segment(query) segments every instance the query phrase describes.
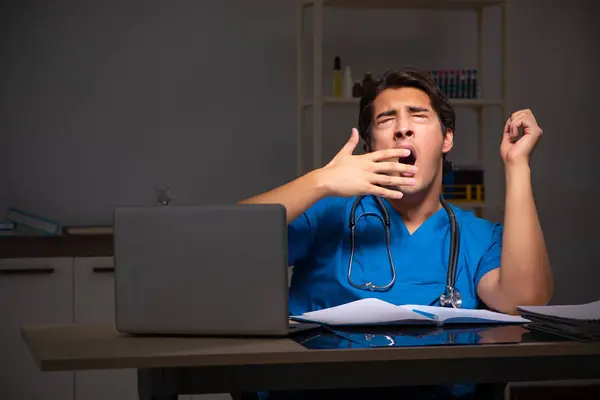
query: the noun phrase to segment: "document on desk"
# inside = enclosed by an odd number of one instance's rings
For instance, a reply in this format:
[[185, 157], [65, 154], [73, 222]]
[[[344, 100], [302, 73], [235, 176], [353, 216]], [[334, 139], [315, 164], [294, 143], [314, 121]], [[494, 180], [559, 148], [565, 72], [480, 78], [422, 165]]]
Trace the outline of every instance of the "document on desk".
[[600, 323], [600, 301], [593, 302], [579, 305], [567, 305], [545, 306], [519, 306], [518, 309], [522, 314], [526, 314], [538, 317], [562, 322], [589, 323]]
[[334, 326], [365, 325], [396, 325], [400, 324], [421, 325], [470, 324], [525, 323], [530, 321], [521, 317], [484, 310], [458, 309], [431, 306], [411, 305], [396, 305], [374, 298], [367, 298], [320, 310], [305, 313], [301, 315], [290, 317], [294, 320]]
[[600, 340], [600, 301], [576, 305], [534, 306], [521, 306], [517, 307], [523, 317], [531, 320], [530, 328], [575, 339]]

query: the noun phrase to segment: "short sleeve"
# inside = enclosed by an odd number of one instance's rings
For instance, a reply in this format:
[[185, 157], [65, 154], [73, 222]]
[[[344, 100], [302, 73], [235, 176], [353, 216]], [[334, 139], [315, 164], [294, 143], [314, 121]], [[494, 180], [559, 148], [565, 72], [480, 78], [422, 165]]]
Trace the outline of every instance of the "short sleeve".
[[500, 267], [502, 249], [503, 227], [501, 224], [494, 224], [492, 227], [490, 242], [479, 263], [475, 276], [475, 287], [477, 287], [482, 277], [492, 270]]
[[290, 223], [288, 225], [288, 265], [290, 266], [295, 264], [300, 260], [306, 257], [315, 240], [318, 230], [319, 222], [319, 218], [325, 206], [324, 201], [322, 200], [312, 206]]

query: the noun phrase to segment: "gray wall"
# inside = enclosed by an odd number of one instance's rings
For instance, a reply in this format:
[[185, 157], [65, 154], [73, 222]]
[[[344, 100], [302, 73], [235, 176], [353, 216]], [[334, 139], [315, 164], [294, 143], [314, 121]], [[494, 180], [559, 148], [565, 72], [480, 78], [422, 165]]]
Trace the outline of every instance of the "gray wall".
[[293, 32], [288, 29], [293, 10], [288, 4], [276, 1], [263, 2], [260, 7], [248, 7], [248, 1], [138, 1], [100, 2], [70, 0], [59, 2], [38, 1], [29, 5], [15, 5], [10, 12], [2, 12], [5, 39], [2, 44], [2, 94], [1, 125], [7, 168], [2, 184], [10, 203], [68, 224], [108, 223], [113, 204], [154, 202], [154, 188], [170, 186], [174, 197], [183, 202], [207, 202], [230, 201], [251, 192], [263, 190], [292, 176], [294, 171], [292, 129], [294, 86]]
[[[2, 37], [0, 44], [0, 212], [10, 204], [67, 224], [109, 224], [114, 204], [147, 204], [154, 201], [154, 188], [169, 186], [178, 203], [230, 202], [268, 189], [295, 177], [295, 41], [293, 0], [260, 0], [104, 2], [66, 0], [3, 3], [0, 18]], [[591, 161], [598, 144], [595, 109], [600, 65], [597, 55], [598, 30], [592, 1], [513, 0], [509, 7], [509, 109], [532, 108], [546, 134], [532, 162], [536, 196], [557, 280], [555, 301], [585, 301], [597, 298], [600, 275], [592, 258], [593, 243], [598, 236], [591, 223], [600, 221], [596, 205], [600, 199], [598, 187], [592, 184], [599, 168]], [[404, 64], [441, 69], [474, 68], [476, 61], [473, 14], [356, 12], [338, 11], [326, 13], [324, 54], [326, 91], [330, 91], [329, 73], [335, 54], [351, 65], [358, 79], [366, 70], [376, 74]], [[503, 205], [503, 177], [498, 148], [503, 121], [497, 110], [489, 110], [486, 126], [487, 190], [493, 204]], [[355, 108], [333, 108], [327, 111], [324, 157], [327, 161], [346, 140], [357, 119]], [[486, 12], [486, 27], [485, 87], [490, 95], [498, 93], [498, 11]], [[456, 163], [472, 163], [476, 144], [473, 113], [459, 109], [456, 147], [451, 156]]]

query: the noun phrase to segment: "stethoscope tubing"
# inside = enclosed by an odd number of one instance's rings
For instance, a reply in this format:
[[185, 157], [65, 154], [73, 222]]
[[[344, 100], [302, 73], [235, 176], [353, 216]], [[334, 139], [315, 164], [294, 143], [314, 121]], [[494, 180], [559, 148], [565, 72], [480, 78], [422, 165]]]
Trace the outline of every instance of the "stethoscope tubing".
[[[374, 285], [371, 281], [361, 285], [352, 281], [351, 275], [354, 255], [355, 241], [356, 213], [357, 208], [365, 196], [358, 196], [354, 202], [350, 211], [349, 226], [351, 233], [351, 249], [348, 270], [348, 281], [353, 287], [364, 290], [381, 292], [389, 290], [394, 284], [396, 279], [396, 270], [391, 252], [390, 216], [380, 197], [373, 196], [377, 202], [383, 216], [373, 212], [363, 213], [359, 218], [369, 215], [377, 216], [382, 222], [386, 231], [386, 244], [388, 256], [392, 273], [392, 278], [390, 282], [383, 286]], [[460, 247], [460, 232], [454, 211], [452, 209], [440, 195], [440, 201], [448, 216], [451, 227], [451, 236], [450, 249], [447, 272], [445, 292], [440, 296], [439, 300], [441, 306], [451, 306], [455, 308], [460, 308], [462, 302], [459, 291], [455, 288], [456, 280], [457, 266]]]

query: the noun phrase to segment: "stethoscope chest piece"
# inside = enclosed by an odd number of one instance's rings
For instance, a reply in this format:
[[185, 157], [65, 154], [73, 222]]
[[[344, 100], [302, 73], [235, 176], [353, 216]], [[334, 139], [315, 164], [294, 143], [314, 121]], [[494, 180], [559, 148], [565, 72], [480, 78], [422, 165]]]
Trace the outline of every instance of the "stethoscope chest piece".
[[440, 295], [440, 306], [445, 307], [461, 308], [462, 304], [462, 298], [459, 291], [456, 287], [452, 287], [448, 286], [446, 289], [446, 292]]

